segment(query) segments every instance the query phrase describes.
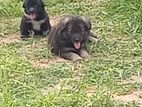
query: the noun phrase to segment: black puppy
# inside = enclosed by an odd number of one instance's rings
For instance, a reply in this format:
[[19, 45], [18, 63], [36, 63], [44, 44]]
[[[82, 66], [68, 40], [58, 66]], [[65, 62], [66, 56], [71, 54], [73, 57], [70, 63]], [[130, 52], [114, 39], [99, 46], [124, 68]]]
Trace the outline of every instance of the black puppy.
[[39, 35], [46, 36], [49, 32], [51, 30], [51, 26], [50, 24], [48, 15], [45, 10], [43, 1], [41, 0], [24, 0], [23, 6], [24, 10], [24, 14], [22, 18], [20, 28], [21, 34], [21, 38], [25, 38], [30, 37], [29, 35], [31, 32], [32, 30], [34, 33], [34, 35]]
[[66, 59], [71, 60], [76, 60], [81, 59], [82, 56], [83, 58], [88, 57], [88, 53], [86, 47], [86, 43], [87, 45], [88, 40], [92, 34], [90, 31], [91, 29], [91, 24], [90, 20], [82, 16], [68, 16], [63, 19], [62, 19], [60, 23], [51, 30], [48, 36], [48, 44], [52, 52], [56, 53], [55, 54], [60, 56]]

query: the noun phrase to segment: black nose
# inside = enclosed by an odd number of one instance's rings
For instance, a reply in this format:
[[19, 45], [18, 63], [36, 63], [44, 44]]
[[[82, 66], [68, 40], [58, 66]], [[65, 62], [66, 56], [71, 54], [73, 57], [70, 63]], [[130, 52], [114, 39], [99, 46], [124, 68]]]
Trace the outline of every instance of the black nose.
[[29, 10], [30, 14], [31, 13], [35, 12], [35, 10], [32, 6]]
[[79, 38], [75, 38], [75, 41], [79, 41], [80, 39]]
[[80, 42], [81, 41], [79, 37], [75, 37], [74, 40], [74, 42]]

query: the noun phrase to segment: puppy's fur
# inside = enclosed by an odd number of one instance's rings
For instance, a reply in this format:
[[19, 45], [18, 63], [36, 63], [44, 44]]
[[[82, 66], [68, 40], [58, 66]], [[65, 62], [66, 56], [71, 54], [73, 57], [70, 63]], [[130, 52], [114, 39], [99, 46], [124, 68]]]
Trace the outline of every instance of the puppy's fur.
[[39, 35], [46, 36], [49, 32], [51, 30], [51, 26], [50, 24], [48, 15], [45, 10], [43, 1], [41, 0], [24, 0], [23, 6], [24, 10], [24, 14], [21, 21], [20, 30], [21, 34], [21, 38], [25, 38], [29, 37], [29, 36], [32, 30], [34, 33], [34, 35]]
[[48, 36], [48, 44], [52, 52], [59, 56], [69, 60], [77, 60], [83, 58], [88, 57], [88, 53], [86, 48], [86, 44], [87, 44], [89, 37], [93, 34], [90, 32], [91, 28], [91, 24], [90, 20], [82, 16], [68, 16], [66, 17], [60, 21], [60, 23], [51, 30]]

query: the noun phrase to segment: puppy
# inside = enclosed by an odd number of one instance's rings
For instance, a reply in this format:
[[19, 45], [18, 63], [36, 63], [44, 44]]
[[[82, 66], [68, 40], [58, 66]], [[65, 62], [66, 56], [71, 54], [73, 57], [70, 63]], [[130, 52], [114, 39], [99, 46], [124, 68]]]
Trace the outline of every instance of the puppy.
[[91, 24], [90, 20], [82, 16], [68, 16], [66, 17], [60, 21], [60, 23], [51, 30], [48, 36], [48, 45], [52, 52], [61, 57], [70, 60], [79, 60], [79, 59], [88, 57], [88, 53], [87, 50], [86, 45], [88, 42], [88, 40], [92, 34], [90, 31], [91, 29]]
[[24, 14], [21, 21], [20, 30], [21, 34], [21, 38], [28, 38], [31, 32], [33, 31], [34, 35], [42, 35], [43, 37], [47, 35], [51, 29], [51, 25], [50, 24], [48, 15], [45, 10], [43, 1], [41, 0], [24, 0], [23, 6], [24, 10]]

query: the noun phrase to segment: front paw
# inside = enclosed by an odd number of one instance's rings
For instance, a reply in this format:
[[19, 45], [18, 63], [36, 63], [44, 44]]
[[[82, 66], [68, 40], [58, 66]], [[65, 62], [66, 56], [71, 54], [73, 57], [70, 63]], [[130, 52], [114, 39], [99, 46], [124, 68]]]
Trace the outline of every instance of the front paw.
[[83, 49], [81, 49], [79, 53], [82, 58], [86, 58], [90, 56], [89, 55], [87, 51]]
[[72, 54], [70, 57], [71, 60], [73, 61], [77, 61], [83, 59], [77, 54]]
[[67, 52], [69, 53], [63, 53], [61, 56], [66, 59], [69, 60], [76, 61], [82, 59], [78, 54], [71, 52]]
[[42, 37], [46, 37], [49, 33], [50, 30], [46, 30], [48, 31], [43, 31]]
[[21, 35], [21, 39], [25, 39], [31, 37], [28, 35]]

